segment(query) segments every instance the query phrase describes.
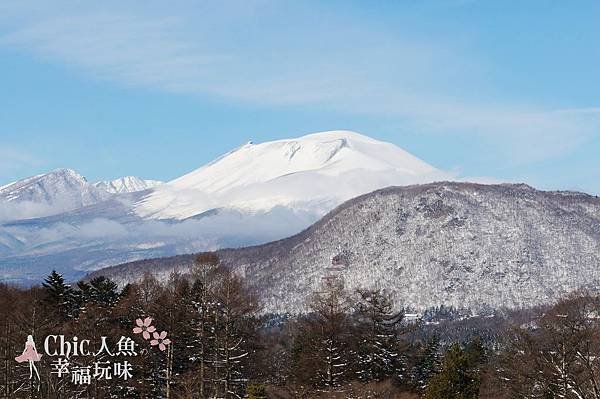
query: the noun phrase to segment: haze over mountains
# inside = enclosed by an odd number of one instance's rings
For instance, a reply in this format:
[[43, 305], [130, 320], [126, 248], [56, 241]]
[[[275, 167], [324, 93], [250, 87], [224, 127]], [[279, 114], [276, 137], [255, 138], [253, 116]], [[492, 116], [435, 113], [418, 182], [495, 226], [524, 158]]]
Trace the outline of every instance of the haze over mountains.
[[381, 142], [353, 132], [335, 131], [312, 134], [294, 139], [255, 144], [249, 143], [186, 175], [164, 184], [131, 177], [109, 182], [89, 183], [74, 171], [63, 169], [10, 184], [0, 189], [0, 270], [5, 281], [38, 281], [53, 268], [58, 268], [69, 278], [76, 278], [90, 270], [137, 259], [256, 244], [286, 237], [302, 230], [344, 201], [382, 187], [449, 180], [452, 176], [431, 166], [392, 144]]

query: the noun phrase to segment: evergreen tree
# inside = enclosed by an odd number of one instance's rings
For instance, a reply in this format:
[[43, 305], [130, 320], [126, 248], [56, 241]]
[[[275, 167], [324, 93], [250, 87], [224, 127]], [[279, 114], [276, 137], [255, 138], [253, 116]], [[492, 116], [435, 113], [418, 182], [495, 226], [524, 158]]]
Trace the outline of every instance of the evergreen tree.
[[119, 292], [117, 284], [111, 280], [103, 276], [94, 278], [88, 282], [78, 282], [78, 288], [80, 289], [81, 301], [84, 303], [90, 301], [104, 307], [111, 307], [117, 304], [118, 302], [126, 292]]
[[426, 388], [429, 381], [432, 376], [439, 372], [441, 365], [439, 340], [437, 336], [434, 336], [429, 339], [418, 356], [413, 371], [413, 379], [417, 389], [422, 390]]
[[172, 397], [173, 387], [176, 383], [176, 376], [183, 374], [190, 365], [190, 356], [188, 350], [192, 345], [194, 331], [189, 321], [188, 304], [190, 300], [190, 282], [174, 271], [170, 276], [161, 296], [157, 299], [153, 309], [159, 317], [155, 318], [160, 331], [167, 331], [171, 344], [167, 346], [165, 353], [159, 353], [160, 361], [156, 362], [160, 365], [160, 378], [164, 383], [164, 392], [167, 398]]
[[214, 344], [213, 373], [216, 386], [217, 397], [232, 398], [241, 397], [244, 393], [247, 380], [245, 368], [250, 354], [249, 345], [249, 340], [254, 331], [253, 321], [252, 317], [258, 308], [257, 302], [244, 285], [240, 277], [225, 269], [215, 294], [217, 306], [214, 312], [215, 338]]
[[444, 356], [441, 371], [432, 377], [424, 392], [423, 399], [475, 399], [479, 397], [479, 388], [481, 384], [481, 366], [485, 359], [485, 350], [479, 340], [475, 340], [464, 348], [457, 344], [451, 346]]
[[217, 397], [230, 398], [243, 397], [246, 391], [247, 373], [246, 369], [251, 353], [250, 342], [254, 332], [254, 314], [258, 307], [255, 299], [244, 284], [240, 277], [220, 265], [219, 258], [213, 253], [203, 253], [198, 256], [191, 274], [193, 282], [186, 295], [180, 299], [185, 308], [186, 345], [188, 356], [196, 372], [195, 378], [196, 384], [194, 391], [199, 398]]
[[72, 289], [70, 285], [66, 284], [62, 275], [53, 270], [51, 274], [46, 278], [42, 284], [45, 290], [46, 296], [46, 300], [51, 307], [58, 313], [62, 320], [70, 319], [75, 317], [78, 309], [76, 292]]
[[190, 293], [188, 304], [189, 314], [189, 321], [195, 334], [191, 347], [192, 353], [191, 359], [197, 367], [197, 391], [200, 398], [208, 397], [213, 376], [211, 366], [215, 349], [216, 313], [219, 305], [215, 294], [223, 271], [219, 266], [219, 258], [212, 253], [203, 253], [196, 258], [195, 265], [191, 272], [194, 280]]

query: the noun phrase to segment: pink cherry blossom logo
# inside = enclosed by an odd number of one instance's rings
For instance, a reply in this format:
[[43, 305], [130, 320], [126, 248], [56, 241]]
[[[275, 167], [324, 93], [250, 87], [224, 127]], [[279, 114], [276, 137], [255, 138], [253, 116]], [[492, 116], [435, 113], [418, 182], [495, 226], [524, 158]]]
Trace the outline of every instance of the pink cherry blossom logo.
[[135, 322], [137, 326], [133, 329], [133, 333], [138, 334], [142, 333], [142, 335], [145, 340], [149, 340], [151, 336], [150, 337], [150, 333], [152, 333], [156, 331], [155, 327], [151, 325], [153, 319], [149, 317], [147, 317], [143, 320], [139, 317]]
[[151, 336], [150, 334], [153, 333], [152, 338], [153, 338], [150, 342], [150, 346], [157, 346], [161, 351], [165, 351], [172, 341], [167, 338], [167, 332], [163, 330], [160, 334], [156, 331], [156, 327], [152, 325], [153, 318], [147, 317], [142, 320], [142, 317], [135, 320], [136, 327], [133, 328], [133, 332], [136, 334], [141, 334], [145, 340], [150, 340]]
[[165, 351], [167, 347], [171, 342], [170, 339], [166, 338], [167, 336], [167, 331], [163, 331], [159, 334], [158, 332], [154, 332], [153, 335], [153, 340], [149, 341], [151, 345], [154, 346], [158, 345], [161, 351]]

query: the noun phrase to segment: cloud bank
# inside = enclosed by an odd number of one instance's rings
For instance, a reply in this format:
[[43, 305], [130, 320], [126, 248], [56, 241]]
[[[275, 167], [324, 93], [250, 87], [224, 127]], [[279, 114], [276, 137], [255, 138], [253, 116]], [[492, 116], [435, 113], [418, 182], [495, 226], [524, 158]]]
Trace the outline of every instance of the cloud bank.
[[536, 162], [570, 152], [588, 142], [600, 129], [599, 108], [571, 109], [551, 109], [521, 102], [495, 103], [484, 98], [495, 93], [487, 81], [485, 62], [450, 40], [435, 42], [408, 35], [392, 35], [371, 21], [340, 13], [326, 7], [256, 0], [243, 2], [209, 3], [194, 7], [184, 2], [177, 2], [169, 9], [151, 2], [141, 11], [125, 1], [98, 9], [87, 3], [66, 3], [71, 7], [47, 6], [32, 0], [4, 6], [4, 13], [19, 23], [4, 24], [0, 45], [23, 50], [42, 58], [70, 66], [94, 76], [128, 85], [180, 93], [204, 95], [247, 103], [274, 106], [308, 106], [369, 115], [401, 117], [408, 127], [418, 131], [440, 134], [466, 134], [485, 140], [508, 161], [516, 164]]

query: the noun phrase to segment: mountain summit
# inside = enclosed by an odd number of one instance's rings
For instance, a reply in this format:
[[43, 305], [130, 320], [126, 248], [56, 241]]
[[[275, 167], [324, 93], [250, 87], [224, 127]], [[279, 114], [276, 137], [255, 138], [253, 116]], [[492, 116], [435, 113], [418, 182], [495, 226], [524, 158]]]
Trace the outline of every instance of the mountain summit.
[[[20, 281], [25, 274], [27, 281], [38, 281], [55, 267], [69, 278], [75, 278], [90, 270], [139, 259], [259, 244], [287, 237], [302, 231], [346, 200], [384, 187], [448, 180], [450, 176], [394, 145], [348, 131], [332, 131], [306, 135], [302, 137], [255, 144], [250, 142], [175, 180], [148, 189], [148, 182], [129, 177], [93, 185], [71, 170], [44, 177], [39, 176], [2, 188], [2, 193], [31, 199], [22, 203], [24, 212], [46, 193], [72, 192], [73, 202], [59, 201], [70, 205], [59, 212], [45, 212], [35, 218], [18, 216], [12, 205], [0, 198], [0, 268], [5, 280]], [[44, 189], [35, 185], [44, 180]]]
[[136, 213], [143, 217], [163, 219], [185, 219], [216, 208], [232, 208], [254, 211], [268, 211], [278, 206], [290, 207], [296, 209], [320, 209], [321, 215], [346, 199], [390, 185], [401, 185], [449, 179], [449, 175], [439, 170], [390, 143], [378, 141], [352, 131], [327, 131], [292, 139], [278, 140], [257, 144], [247, 143], [196, 170], [159, 187], [135, 207]]
[[93, 184], [89, 183], [85, 177], [71, 169], [59, 168], [46, 173], [26, 178], [0, 187], [0, 220], [16, 220], [47, 216], [72, 211], [108, 200], [117, 194], [133, 193], [161, 185], [162, 181], [146, 180], [133, 176], [122, 177], [111, 181], [101, 181]]
[[62, 168], [14, 182], [0, 187], [0, 205], [4, 205], [0, 209], [0, 219], [5, 218], [14, 219], [36, 217], [65, 212], [108, 199], [109, 194], [90, 185], [85, 178], [73, 170]]

